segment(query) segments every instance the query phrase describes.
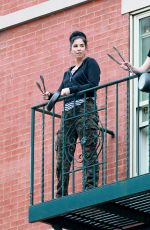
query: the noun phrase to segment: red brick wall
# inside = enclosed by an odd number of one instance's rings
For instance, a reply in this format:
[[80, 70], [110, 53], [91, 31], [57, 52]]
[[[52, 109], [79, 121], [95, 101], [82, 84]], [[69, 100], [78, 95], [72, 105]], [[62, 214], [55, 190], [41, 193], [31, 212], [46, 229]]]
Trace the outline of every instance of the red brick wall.
[[[1, 177], [0, 182], [0, 230], [26, 230], [30, 229], [41, 230], [48, 230], [50, 226], [38, 223], [28, 224], [29, 191], [30, 149], [30, 129], [31, 121], [30, 111], [31, 106], [44, 102], [34, 82], [39, 80], [39, 75], [43, 74], [49, 90], [53, 90], [57, 89], [60, 83], [65, 69], [72, 63], [72, 59], [70, 59], [68, 37], [73, 30], [83, 30], [87, 35], [89, 42], [89, 48], [88, 55], [94, 57], [100, 65], [102, 73], [101, 76], [101, 83], [105, 83], [122, 77], [126, 74], [120, 68], [107, 57], [107, 53], [112, 52], [112, 46], [116, 46], [128, 57], [128, 15], [121, 15], [121, 0], [117, 0], [111, 1], [107, 0], [98, 0], [70, 9], [66, 10], [44, 18], [1, 32], [0, 41], [0, 67], [1, 71], [0, 80], [0, 96], [1, 100], [0, 105], [0, 125], [1, 129], [0, 144], [0, 173]], [[9, 13], [43, 1], [20, 1], [20, 5], [15, 1], [2, 1], [2, 6], [3, 14]], [[109, 121], [109, 128], [115, 130], [115, 124]], [[110, 164], [110, 176], [109, 181], [113, 181], [113, 174]], [[109, 138], [107, 143], [115, 145], [115, 141]], [[124, 154], [121, 160], [122, 168], [124, 167]], [[125, 90], [122, 87], [120, 94]], [[118, 136], [121, 138], [121, 132]], [[114, 97], [114, 92], [111, 96]], [[121, 144], [124, 140], [121, 139]]]
[[0, 5], [1, 5], [0, 8], [0, 15], [4, 15], [9, 14], [13, 12], [15, 12], [19, 10], [23, 9], [39, 4], [43, 2], [45, 2], [48, 0], [18, 0], [20, 1], [16, 0], [12, 0], [14, 1], [8, 0], [1, 0]]

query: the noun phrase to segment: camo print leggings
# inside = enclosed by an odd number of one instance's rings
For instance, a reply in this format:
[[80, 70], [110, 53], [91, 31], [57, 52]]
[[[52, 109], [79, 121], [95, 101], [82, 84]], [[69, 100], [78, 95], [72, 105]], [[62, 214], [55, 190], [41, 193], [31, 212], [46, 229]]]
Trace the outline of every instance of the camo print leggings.
[[57, 183], [57, 190], [56, 197], [60, 197], [68, 194], [68, 189], [70, 169], [71, 163], [74, 157], [76, 146], [77, 139], [79, 138], [80, 143], [82, 148], [82, 162], [84, 169], [84, 174], [82, 171], [83, 182], [83, 186], [82, 184], [83, 189], [89, 189], [98, 186], [99, 174], [99, 165], [97, 153], [98, 132], [99, 126], [99, 118], [97, 112], [90, 112], [94, 110], [94, 101], [90, 98], [86, 100], [86, 112], [83, 104], [63, 113], [60, 129], [58, 130], [57, 135], [56, 149], [57, 155], [57, 162], [56, 173], [58, 182]]

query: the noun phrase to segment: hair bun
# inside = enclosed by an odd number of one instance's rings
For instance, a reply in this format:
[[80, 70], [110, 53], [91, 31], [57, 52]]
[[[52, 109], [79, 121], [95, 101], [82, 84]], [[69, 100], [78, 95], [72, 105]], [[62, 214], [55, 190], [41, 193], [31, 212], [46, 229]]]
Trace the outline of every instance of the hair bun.
[[74, 31], [70, 36], [69, 41], [70, 39], [70, 43], [71, 42], [73, 38], [78, 37], [82, 37], [86, 40], [87, 39], [85, 34], [83, 32], [79, 31]]

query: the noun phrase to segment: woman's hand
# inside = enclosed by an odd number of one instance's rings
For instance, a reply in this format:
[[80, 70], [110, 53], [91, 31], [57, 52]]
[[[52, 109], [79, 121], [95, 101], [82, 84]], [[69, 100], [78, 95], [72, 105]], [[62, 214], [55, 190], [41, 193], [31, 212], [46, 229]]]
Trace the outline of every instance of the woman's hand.
[[48, 100], [51, 93], [47, 91], [44, 93], [43, 94], [43, 98], [44, 100]]
[[126, 62], [121, 62], [121, 68], [122, 68], [127, 71], [131, 72], [133, 74], [139, 73], [139, 68], [137, 68], [133, 66], [128, 62], [124, 61]]
[[68, 96], [70, 93], [70, 89], [69, 88], [65, 88], [61, 90], [61, 96]]
[[132, 67], [130, 63], [128, 62], [121, 62], [121, 68], [125, 69], [123, 70], [130, 71], [128, 70], [133, 68]]

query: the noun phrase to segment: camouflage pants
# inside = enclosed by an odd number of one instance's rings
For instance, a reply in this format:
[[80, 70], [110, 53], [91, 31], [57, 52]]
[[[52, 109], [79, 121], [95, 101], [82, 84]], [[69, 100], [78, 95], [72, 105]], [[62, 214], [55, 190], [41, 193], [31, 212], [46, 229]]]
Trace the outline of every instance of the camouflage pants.
[[[84, 172], [82, 175], [83, 179], [83, 189], [87, 189], [92, 188], [98, 186], [99, 174], [99, 165], [97, 153], [98, 130], [98, 126], [99, 120], [97, 112], [92, 113], [87, 115], [84, 114], [84, 104], [76, 107], [64, 113], [64, 124], [62, 120], [60, 129], [57, 134], [57, 143], [56, 147], [57, 157], [57, 164], [56, 173], [58, 181], [57, 186], [57, 192], [56, 197], [60, 197], [60, 196], [68, 194], [68, 189], [70, 169], [71, 163], [74, 157], [74, 153], [76, 148], [76, 142], [79, 137], [82, 148], [82, 161]], [[87, 99], [86, 104], [86, 113], [91, 112], [94, 108], [94, 103], [92, 99]], [[75, 117], [76, 115], [80, 115], [82, 116]]]

